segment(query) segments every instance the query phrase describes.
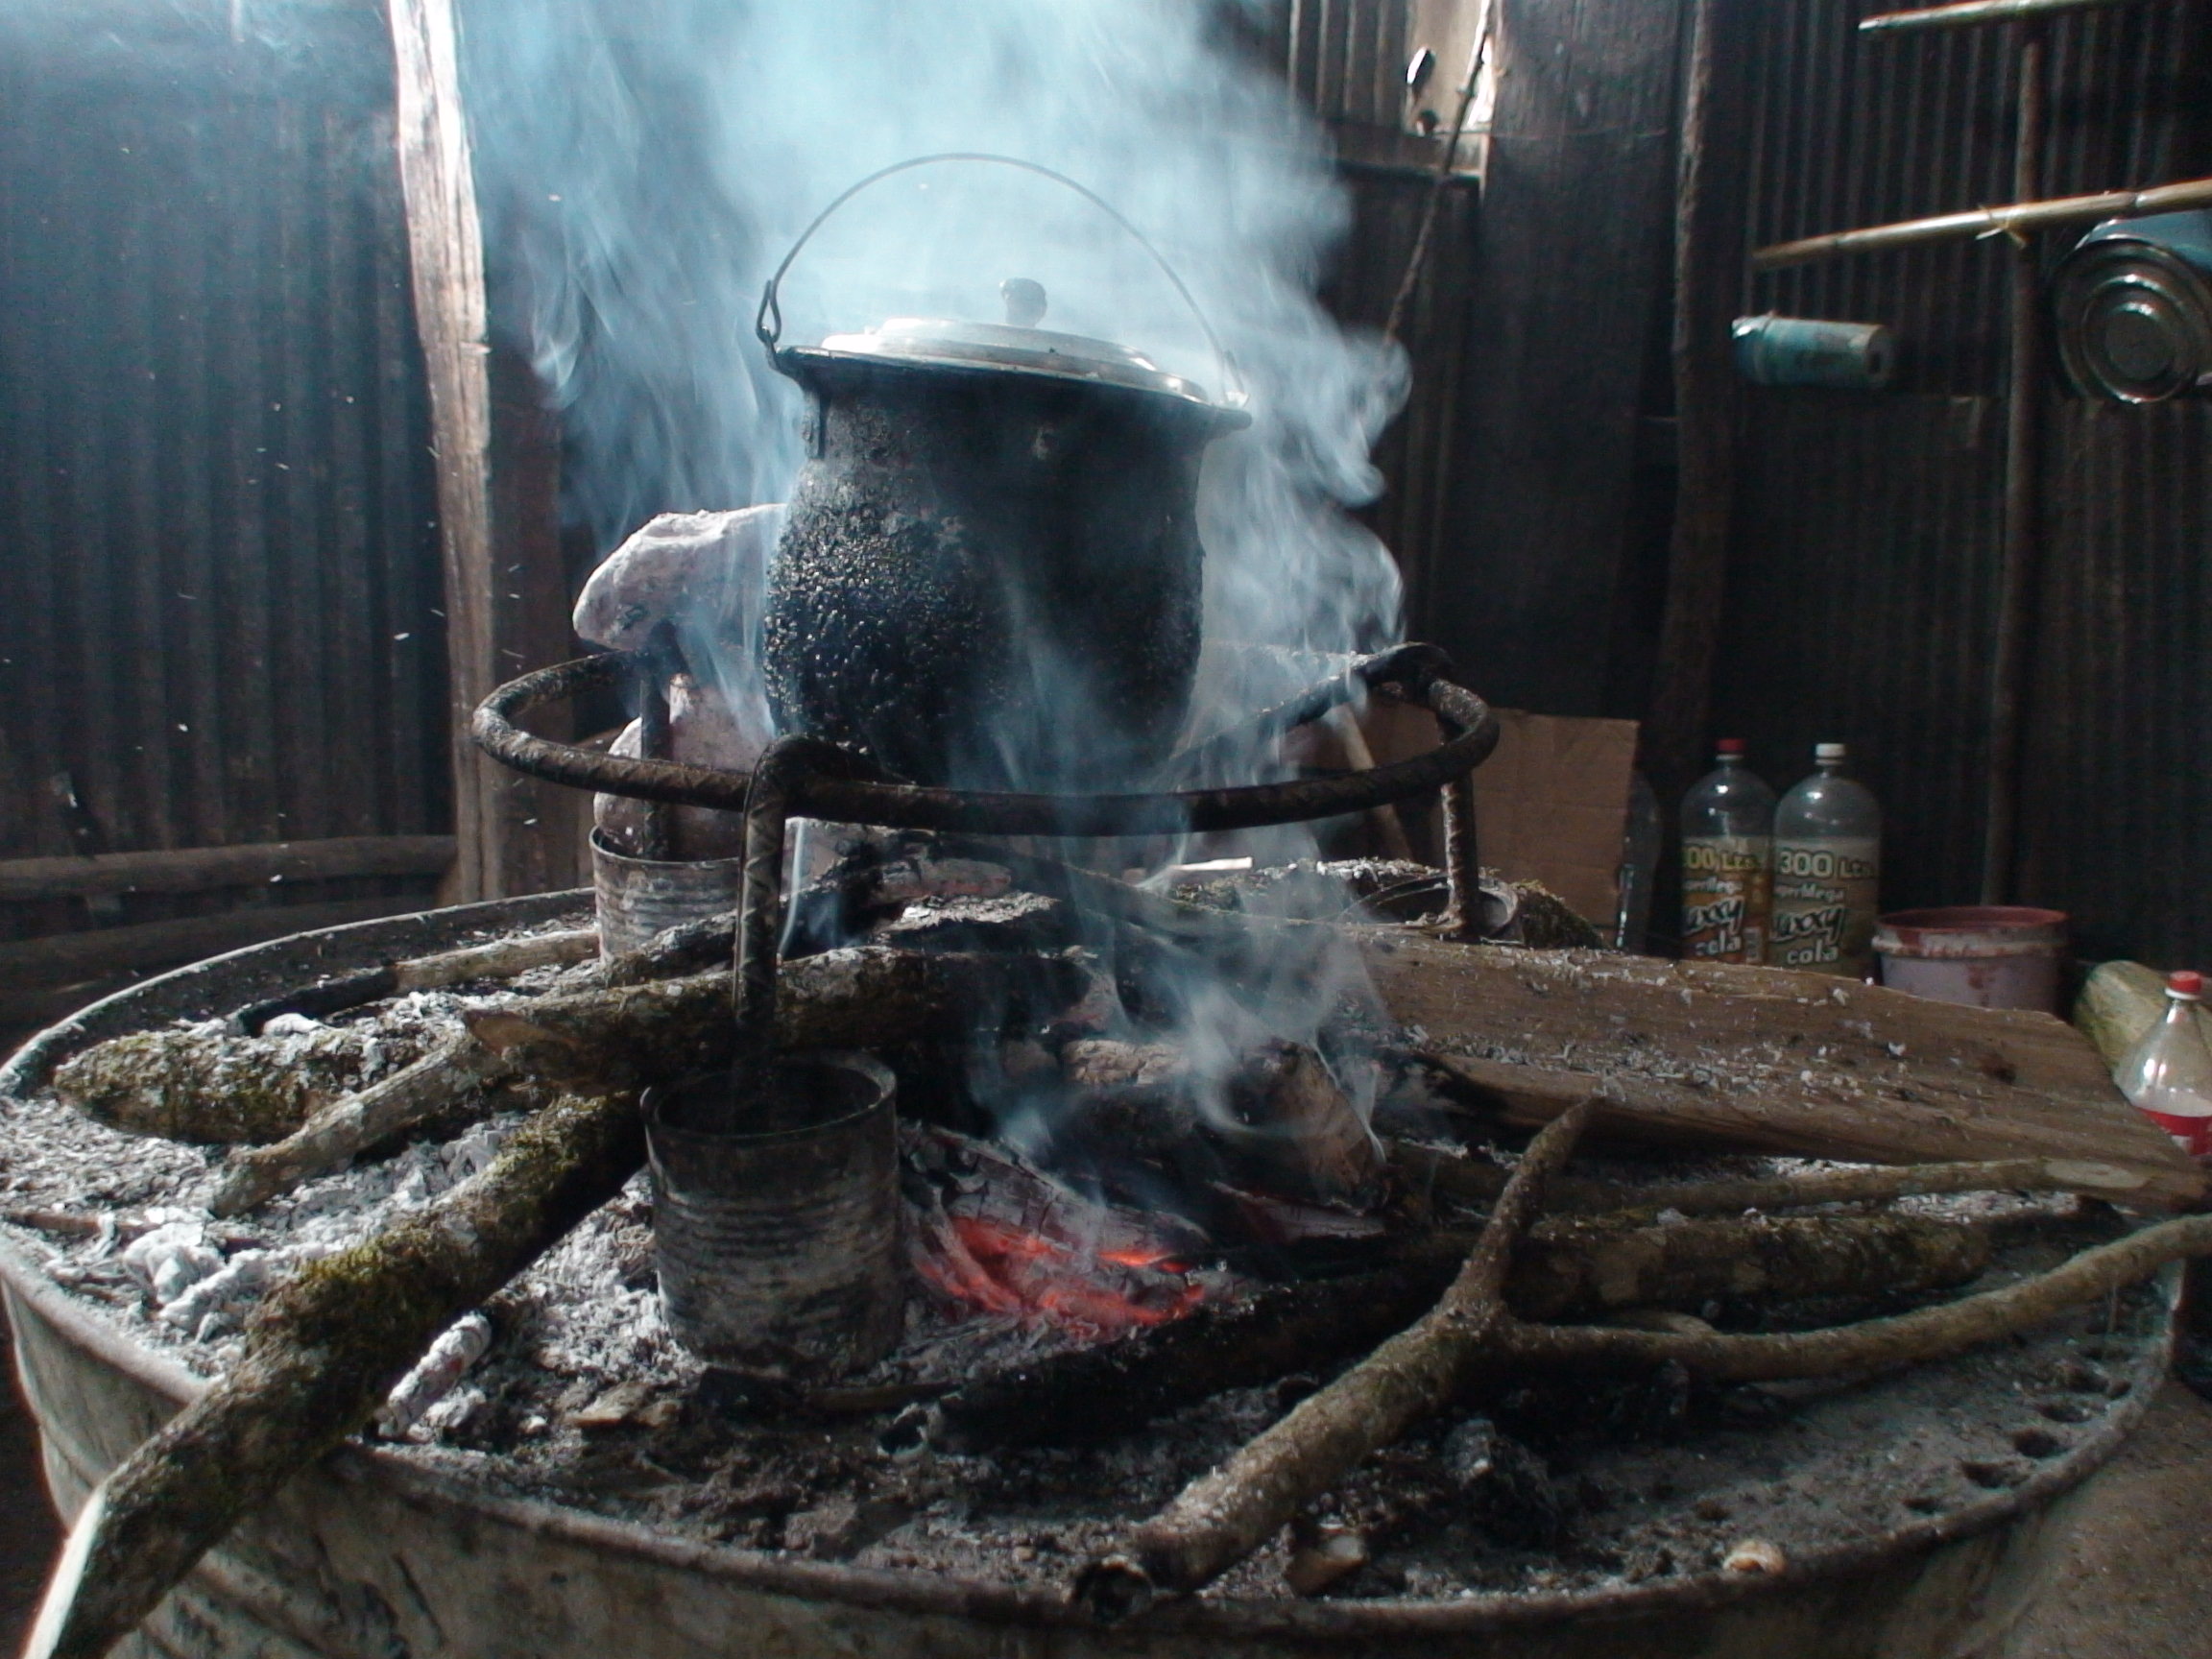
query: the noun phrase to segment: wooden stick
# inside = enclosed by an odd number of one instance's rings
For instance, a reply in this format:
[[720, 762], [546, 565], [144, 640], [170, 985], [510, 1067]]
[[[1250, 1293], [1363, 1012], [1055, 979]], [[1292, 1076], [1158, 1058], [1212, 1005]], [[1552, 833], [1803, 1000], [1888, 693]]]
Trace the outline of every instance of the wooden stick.
[[[1071, 956], [906, 951], [873, 945], [837, 950], [781, 964], [778, 984], [775, 1039], [778, 1048], [878, 1047], [896, 1043], [964, 1036], [976, 1020], [995, 1024], [1026, 1009], [1051, 1014], [1081, 997], [1088, 984], [1081, 964]], [[469, 1011], [463, 1017], [475, 1040], [508, 1056], [522, 1071], [564, 1087], [636, 1087], [731, 1063], [735, 1046], [727, 971]]]
[[[1554, 1210], [1586, 1214], [1674, 1210], [1686, 1215], [1782, 1210], [1842, 1202], [1881, 1202], [1908, 1196], [2004, 1190], [2075, 1192], [2117, 1201], [2141, 1197], [2148, 1181], [2140, 1172], [2076, 1160], [2024, 1159], [1839, 1168], [1789, 1175], [1644, 1184], [1598, 1182], [1562, 1177], [1549, 1188]], [[1405, 1142], [1386, 1142], [1387, 1155], [1403, 1180], [1465, 1202], [1486, 1204], [1503, 1190], [1510, 1173], [1496, 1166]]]
[[1772, 1381], [1875, 1371], [1936, 1358], [2024, 1330], [2141, 1279], [2173, 1261], [2212, 1255], [2212, 1215], [2163, 1221], [2108, 1244], [2080, 1253], [2050, 1272], [1962, 1300], [1860, 1324], [1776, 1334], [1679, 1334], [1604, 1327], [1546, 1327], [1506, 1320], [1498, 1331], [1496, 1358], [1507, 1366], [1656, 1366], [1672, 1362], [1717, 1382]]
[[245, 1355], [227, 1376], [143, 1444], [95, 1488], [78, 1519], [27, 1647], [25, 1659], [98, 1659], [132, 1630], [237, 1521], [364, 1424], [443, 1330], [490, 1296], [619, 1190], [643, 1158], [642, 1135], [634, 1099], [624, 1095], [558, 1101], [514, 1137], [486, 1170], [362, 1244], [300, 1269], [258, 1308], [249, 1323]]
[[579, 929], [526, 935], [385, 964], [381, 967], [315, 982], [244, 1007], [230, 1018], [249, 1035], [256, 1035], [270, 1020], [290, 1012], [317, 1019], [386, 998], [478, 980], [510, 978], [543, 967], [561, 966], [589, 959], [600, 950], [597, 929]]
[[2212, 205], [2212, 179], [2200, 179], [2131, 191], [2121, 191], [1984, 207], [1863, 228], [1827, 233], [1760, 248], [1750, 256], [1754, 270], [1771, 270], [1844, 254], [1876, 252], [1976, 237], [2021, 236], [2032, 231], [2104, 220]]
[[376, 876], [439, 875], [453, 861], [456, 843], [451, 835], [352, 837], [8, 860], [0, 861], [0, 902], [136, 893], [182, 893], [222, 887]]
[[208, 1207], [215, 1215], [235, 1216], [299, 1186], [301, 1182], [338, 1167], [376, 1142], [414, 1127], [448, 1108], [467, 1092], [515, 1078], [517, 1070], [507, 1058], [464, 1034], [367, 1089], [334, 1101], [282, 1141], [230, 1152]]
[[2039, 18], [2128, 3], [2128, 0], [1963, 0], [1960, 3], [1869, 16], [1859, 21], [1860, 32], [1870, 34], [1897, 34]]
[[402, 914], [425, 907], [426, 898], [420, 894], [356, 899], [311, 904], [254, 906], [193, 917], [50, 935], [0, 944], [0, 989], [32, 988], [76, 982], [114, 971], [162, 968], [296, 933]]
[[[1332, 1365], [1388, 1338], [1434, 1306], [1465, 1262], [1471, 1239], [1455, 1232], [1424, 1238], [1401, 1260], [1368, 1273], [1270, 1287], [1246, 1303], [1202, 1306], [1184, 1318], [1107, 1342], [1026, 1362], [962, 1384], [943, 1397], [932, 1439], [947, 1450], [969, 1455], [1012, 1446], [1082, 1444], [1112, 1438], [1221, 1390], [1265, 1383], [1291, 1372]], [[1990, 1238], [1981, 1229], [1908, 1215], [1847, 1215], [1773, 1220], [1685, 1221], [1663, 1227], [1629, 1227], [1601, 1221], [1546, 1222], [1517, 1255], [1504, 1292], [1513, 1310], [1531, 1317], [1587, 1316], [1631, 1307], [1698, 1307], [1712, 1298], [1763, 1292], [1793, 1297], [1883, 1294], [1955, 1286], [1980, 1275], [1991, 1257]]]
[[1257, 1550], [1308, 1503], [1338, 1484], [1365, 1456], [1395, 1440], [1410, 1424], [1449, 1400], [1484, 1352], [1503, 1312], [1503, 1289], [1514, 1248], [1536, 1212], [1545, 1183], [1566, 1159], [1596, 1111], [1595, 1099], [1584, 1099], [1544, 1129], [1530, 1144], [1455, 1281], [1431, 1312], [1238, 1452], [1225, 1464], [1187, 1487], [1164, 1511], [1132, 1532], [1121, 1548], [1088, 1564], [1076, 1581], [1075, 1596], [1102, 1618], [1119, 1618], [1141, 1610], [1158, 1591], [1193, 1592]]

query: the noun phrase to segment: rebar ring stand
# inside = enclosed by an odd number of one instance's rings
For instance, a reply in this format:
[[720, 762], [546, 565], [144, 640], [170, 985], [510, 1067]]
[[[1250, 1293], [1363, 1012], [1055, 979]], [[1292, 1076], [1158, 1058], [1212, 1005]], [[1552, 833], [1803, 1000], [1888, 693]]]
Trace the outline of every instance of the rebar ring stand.
[[[783, 921], [782, 862], [788, 823], [793, 817], [961, 834], [1091, 839], [1238, 830], [1351, 814], [1442, 790], [1449, 899], [1445, 930], [1463, 935], [1480, 903], [1470, 778], [1498, 743], [1499, 724], [1480, 697], [1451, 680], [1449, 660], [1434, 646], [1408, 644], [1358, 661], [1346, 672], [1259, 716], [1232, 737], [1254, 741], [1318, 719], [1360, 691], [1386, 688], [1435, 714], [1446, 740], [1409, 759], [1332, 778], [1161, 793], [1082, 796], [958, 790], [900, 782], [864, 757], [815, 737], [778, 739], [748, 775], [657, 758], [613, 757], [532, 735], [516, 725], [516, 716], [531, 708], [652, 671], [648, 653], [606, 653], [535, 671], [497, 688], [474, 712], [470, 733], [479, 747], [505, 765], [549, 781], [653, 802], [742, 812], [746, 819], [733, 993], [742, 1058], [760, 1058], [772, 1040], [778, 945]], [[1225, 751], [1230, 740], [1220, 738], [1178, 757], [1186, 766]]]

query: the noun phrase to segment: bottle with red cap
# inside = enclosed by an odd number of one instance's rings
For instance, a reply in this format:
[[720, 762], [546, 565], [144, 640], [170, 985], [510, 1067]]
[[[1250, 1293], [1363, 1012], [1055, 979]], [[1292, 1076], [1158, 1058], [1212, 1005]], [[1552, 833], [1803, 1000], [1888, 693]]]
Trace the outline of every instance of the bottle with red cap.
[[2203, 998], [2204, 977], [2197, 972], [2176, 972], [2168, 976], [2168, 1005], [2162, 1020], [2148, 1032], [2119, 1068], [2114, 1080], [2130, 1102], [2169, 1132], [2191, 1157], [2212, 1161], [2212, 1052], [2200, 1029], [2197, 1010]]
[[1743, 740], [1730, 738], [1717, 744], [1717, 767], [1689, 791], [1681, 805], [1683, 926], [1682, 953], [1685, 958], [1751, 963], [1765, 962], [1771, 909], [1773, 835], [1776, 796], [1747, 766]]

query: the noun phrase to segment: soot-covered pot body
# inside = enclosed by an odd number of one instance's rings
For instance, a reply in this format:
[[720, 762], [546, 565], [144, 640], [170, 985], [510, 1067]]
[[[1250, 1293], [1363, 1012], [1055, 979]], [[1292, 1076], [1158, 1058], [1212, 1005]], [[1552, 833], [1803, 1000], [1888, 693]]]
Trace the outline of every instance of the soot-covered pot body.
[[960, 786], [1094, 789], [1138, 786], [1159, 766], [1183, 723], [1198, 655], [1204, 560], [1195, 522], [1199, 471], [1208, 442], [1245, 418], [1184, 394], [995, 366], [890, 360], [816, 347], [779, 350], [777, 363], [807, 391], [806, 453], [769, 581], [763, 652], [768, 692], [780, 727], [857, 746], [909, 781]]

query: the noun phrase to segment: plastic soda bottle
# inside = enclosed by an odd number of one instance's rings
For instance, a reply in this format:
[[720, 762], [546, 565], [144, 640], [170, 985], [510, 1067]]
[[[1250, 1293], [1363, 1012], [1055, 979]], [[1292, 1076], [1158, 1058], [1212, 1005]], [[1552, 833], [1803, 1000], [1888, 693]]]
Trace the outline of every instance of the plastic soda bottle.
[[2168, 1005], [2163, 1019], [2146, 1034], [2117, 1070], [2115, 1081], [2128, 1099], [2167, 1131], [2193, 1158], [2212, 1160], [2212, 1051], [2199, 1026], [2196, 1011], [2203, 997], [2203, 975], [2186, 971], [2170, 974], [2167, 984]]
[[1881, 810], [1870, 791], [1844, 772], [1847, 753], [1843, 743], [1820, 743], [1815, 747], [1815, 771], [1785, 793], [1775, 813], [1772, 930], [1767, 959], [1773, 965], [1865, 978], [1873, 967], [1872, 942], [1879, 903]]
[[1742, 739], [1722, 739], [1717, 746], [1717, 767], [1691, 789], [1682, 802], [1682, 954], [1686, 958], [1757, 964], [1765, 961], [1771, 906], [1772, 842], [1775, 800], [1772, 790], [1746, 766]]

